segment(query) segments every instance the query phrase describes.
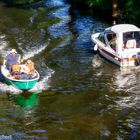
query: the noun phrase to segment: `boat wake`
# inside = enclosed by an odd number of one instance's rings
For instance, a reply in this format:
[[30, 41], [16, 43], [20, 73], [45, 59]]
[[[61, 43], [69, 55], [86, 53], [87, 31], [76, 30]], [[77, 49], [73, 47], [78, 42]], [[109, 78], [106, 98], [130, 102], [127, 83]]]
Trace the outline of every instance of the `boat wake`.
[[0, 57], [2, 60], [5, 55], [6, 53], [6, 49], [5, 51], [1, 51], [4, 50], [7, 46], [7, 42], [5, 40], [5, 35], [0, 35], [0, 52], [1, 50], [0, 55]]
[[140, 76], [140, 72], [139, 67], [134, 67], [136, 68], [124, 69], [122, 70], [117, 73], [116, 74], [116, 82], [115, 80], [116, 90], [119, 91], [125, 91], [125, 96], [122, 96], [118, 97], [117, 101], [114, 101], [119, 105], [117, 106], [124, 107], [134, 107], [138, 106], [136, 107], [140, 106], [138, 105], [140, 101], [140, 80], [139, 82]]
[[120, 71], [116, 73], [115, 80], [115, 84], [117, 88], [115, 89], [119, 90], [123, 90], [127, 92], [135, 93], [139, 93], [140, 87], [140, 83], [139, 78], [140, 78], [139, 74], [140, 72], [138, 68], [126, 68], [128, 69], [123, 69]]
[[0, 92], [3, 93], [8, 93], [17, 94], [22, 93], [22, 91], [13, 87], [12, 85], [8, 85], [5, 83], [3, 82], [5, 81], [0, 81]]
[[126, 97], [120, 97], [115, 101], [117, 105], [118, 106], [123, 108], [124, 107], [129, 107], [127, 108], [135, 107], [139, 108], [140, 102], [140, 95], [135, 94], [137, 95], [132, 95], [128, 94], [130, 95]]
[[28, 50], [26, 50], [20, 47], [20, 49], [23, 53], [22, 60], [23, 61], [35, 56], [36, 55], [40, 53], [46, 49], [50, 42], [49, 38], [48, 41], [46, 44], [38, 46], [39, 47], [35, 46], [33, 47]]
[[46, 76], [43, 78], [38, 82], [37, 83], [34, 87], [34, 88], [29, 91], [31, 92], [35, 92], [36, 91], [40, 92], [49, 88], [50, 87], [49, 84], [50, 81], [49, 80], [54, 72], [53, 70], [48, 68]]

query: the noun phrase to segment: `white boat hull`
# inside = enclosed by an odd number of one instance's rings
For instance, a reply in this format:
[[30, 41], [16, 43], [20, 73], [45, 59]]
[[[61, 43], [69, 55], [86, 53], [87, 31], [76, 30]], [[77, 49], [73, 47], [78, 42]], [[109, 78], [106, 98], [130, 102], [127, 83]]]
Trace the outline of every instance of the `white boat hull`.
[[106, 50], [99, 48], [101, 47], [98, 47], [99, 53], [108, 60], [114, 63], [115, 63], [115, 64], [120, 66], [122, 64], [120, 63], [121, 59], [120, 58], [116, 56], [109, 52], [105, 51]]

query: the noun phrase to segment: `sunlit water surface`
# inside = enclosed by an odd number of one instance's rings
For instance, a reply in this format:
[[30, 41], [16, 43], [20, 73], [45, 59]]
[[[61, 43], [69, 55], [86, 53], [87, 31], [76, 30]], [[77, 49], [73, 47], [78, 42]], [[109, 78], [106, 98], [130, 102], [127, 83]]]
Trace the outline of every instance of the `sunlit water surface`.
[[67, 0], [46, 0], [38, 5], [23, 9], [21, 8], [0, 7], [0, 13], [1, 17], [0, 24], [0, 56], [1, 62], [7, 51], [15, 47], [21, 55], [23, 60], [32, 59], [35, 63], [36, 68], [40, 74], [40, 79], [34, 88], [30, 91], [26, 93], [5, 84], [1, 76], [0, 85], [0, 90], [1, 94], [0, 99], [0, 137], [7, 137], [7, 139], [23, 139], [32, 140], [36, 139], [47, 140], [100, 140], [111, 139], [113, 140], [140, 139], [140, 84], [139, 80], [140, 78], [140, 72], [139, 67], [128, 69], [121, 69], [113, 64], [105, 60], [93, 51], [93, 45], [90, 37], [92, 32], [96, 32], [101, 31], [109, 25], [93, 14], [80, 12], [72, 8], [72, 6], [65, 1]]

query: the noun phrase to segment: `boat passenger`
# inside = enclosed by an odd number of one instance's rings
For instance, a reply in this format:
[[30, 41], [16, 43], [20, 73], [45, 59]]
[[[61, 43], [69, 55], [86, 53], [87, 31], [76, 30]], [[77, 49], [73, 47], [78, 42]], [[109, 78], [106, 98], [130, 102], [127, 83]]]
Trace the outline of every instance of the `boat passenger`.
[[29, 74], [30, 72], [30, 70], [25, 64], [21, 66], [21, 70], [20, 70], [22, 74]]
[[28, 61], [24, 64], [30, 69], [30, 72], [33, 72], [35, 69], [34, 64], [35, 63], [30, 60], [26, 60]]
[[113, 37], [109, 42], [110, 45], [112, 49], [116, 50], [117, 39], [116, 35], [114, 36]]
[[27, 60], [27, 62], [25, 63], [26, 64], [21, 67], [21, 72], [22, 74], [21, 75], [22, 79], [28, 79], [26, 80], [34, 78], [36, 75], [35, 69], [34, 66], [34, 62], [30, 61], [32, 60]]
[[11, 71], [12, 65], [15, 65], [20, 63], [20, 56], [15, 49], [12, 49], [9, 54], [8, 54], [3, 62], [3, 65], [7, 67], [6, 68], [10, 71]]
[[10, 77], [17, 79], [20, 79], [21, 77], [21, 72], [20, 71], [21, 67], [18, 65], [13, 65], [11, 69], [12, 70], [10, 74], [7, 76]]

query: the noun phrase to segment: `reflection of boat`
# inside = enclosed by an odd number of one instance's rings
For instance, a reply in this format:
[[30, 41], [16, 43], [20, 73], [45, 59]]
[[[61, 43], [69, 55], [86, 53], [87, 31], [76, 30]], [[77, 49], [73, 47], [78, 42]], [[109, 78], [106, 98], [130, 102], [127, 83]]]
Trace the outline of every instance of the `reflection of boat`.
[[27, 108], [31, 108], [36, 105], [38, 104], [38, 97], [36, 93], [23, 93], [19, 95], [15, 95], [14, 98], [14, 102], [15, 100], [16, 104], [21, 106], [22, 107]]
[[16, 79], [12, 77], [8, 77], [9, 73], [10, 75], [9, 71], [10, 70], [8, 70], [3, 66], [1, 66], [1, 72], [6, 82], [7, 83], [19, 89], [23, 90], [27, 90], [32, 89], [35, 85], [39, 78], [39, 73], [36, 71], [35, 70], [36, 76], [28, 80], [26, 79]]
[[[129, 24], [119, 24], [105, 29], [103, 32], [97, 33], [92, 34], [91, 38], [92, 40], [95, 44], [94, 51], [95, 49], [99, 51], [99, 53], [107, 59], [120, 66], [135, 66], [136, 64], [140, 64], [140, 29], [137, 27], [133, 25]], [[111, 44], [111, 40], [113, 39], [114, 36], [116, 39], [114, 42], [114, 44]]]

